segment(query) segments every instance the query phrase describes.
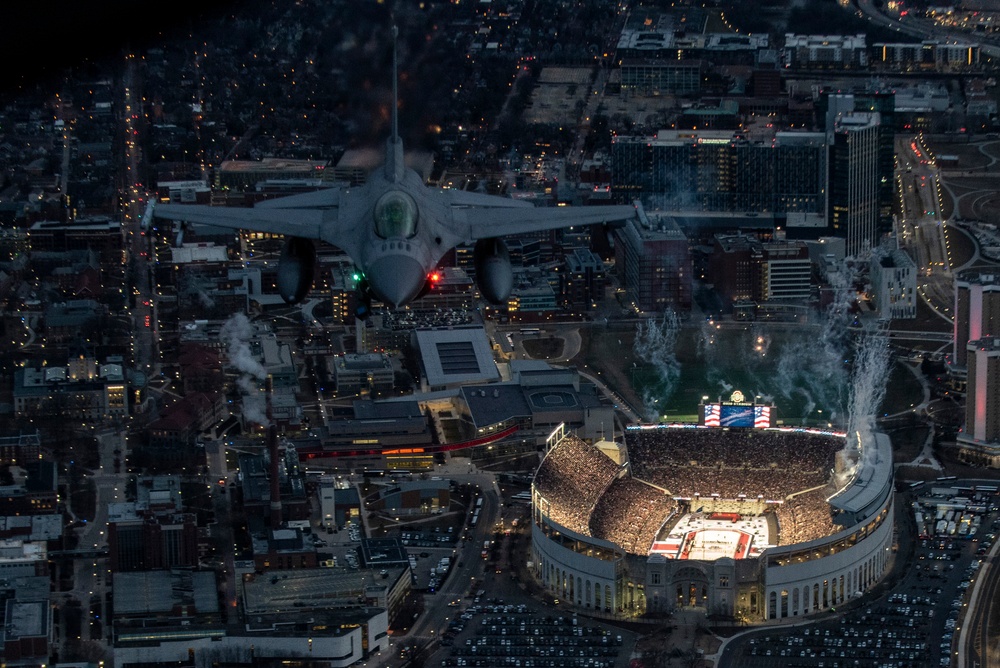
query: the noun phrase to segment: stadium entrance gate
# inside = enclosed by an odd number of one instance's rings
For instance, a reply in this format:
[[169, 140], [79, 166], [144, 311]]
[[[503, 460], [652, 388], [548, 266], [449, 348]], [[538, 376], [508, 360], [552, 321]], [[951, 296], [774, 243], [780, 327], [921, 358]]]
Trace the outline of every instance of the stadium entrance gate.
[[693, 567], [683, 567], [676, 572], [673, 579], [676, 595], [676, 608], [690, 608], [694, 607], [706, 609], [708, 604], [708, 590], [709, 582], [707, 574], [703, 570]]

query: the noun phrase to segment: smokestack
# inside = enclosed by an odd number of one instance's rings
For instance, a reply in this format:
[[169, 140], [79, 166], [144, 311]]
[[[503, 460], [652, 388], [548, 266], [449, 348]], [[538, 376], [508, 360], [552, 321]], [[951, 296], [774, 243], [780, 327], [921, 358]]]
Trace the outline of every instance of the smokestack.
[[270, 525], [272, 530], [280, 528], [282, 521], [282, 508], [280, 495], [279, 474], [279, 463], [277, 441], [277, 428], [273, 419], [272, 394], [272, 377], [268, 374], [265, 385], [268, 447], [270, 458]]

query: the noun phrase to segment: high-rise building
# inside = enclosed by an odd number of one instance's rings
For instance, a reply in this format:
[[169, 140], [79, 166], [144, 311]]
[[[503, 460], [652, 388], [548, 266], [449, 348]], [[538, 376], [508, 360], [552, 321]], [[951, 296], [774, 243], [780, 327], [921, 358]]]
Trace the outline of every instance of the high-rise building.
[[817, 100], [816, 110], [819, 115], [819, 121], [828, 133], [833, 132], [836, 120], [840, 114], [854, 112], [879, 114], [878, 145], [878, 227], [879, 235], [892, 232], [892, 216], [896, 195], [894, 174], [895, 164], [895, 152], [894, 139], [900, 117], [896, 114], [896, 93], [892, 90], [888, 91], [865, 89], [849, 93], [834, 93], [827, 91]]
[[741, 235], [716, 235], [712, 255], [709, 261], [709, 278], [723, 299], [730, 303], [749, 300], [754, 302], [777, 301], [805, 303], [811, 295], [811, 263], [806, 245], [802, 242], [785, 242], [763, 243], [752, 237]]
[[653, 214], [648, 216], [640, 205], [637, 209], [637, 219], [629, 220], [625, 226], [615, 231], [616, 269], [629, 301], [640, 311], [651, 312], [661, 312], [667, 309], [686, 311], [691, 308], [693, 270], [688, 240], [670, 216]]
[[827, 156], [826, 135], [813, 132], [771, 132], [750, 138], [743, 134], [727, 130], [660, 130], [655, 137], [615, 137], [612, 146], [613, 195], [618, 201], [629, 202], [639, 198], [648, 208], [663, 210], [786, 214], [790, 219], [814, 218], [817, 224], [824, 224], [827, 206]]
[[695, 59], [687, 60], [628, 58], [621, 61], [621, 86], [623, 91], [634, 91], [641, 95], [662, 94], [683, 95], [700, 92], [703, 75], [706, 65], [704, 61]]
[[564, 270], [559, 274], [561, 303], [567, 308], [589, 311], [596, 308], [597, 303], [603, 299], [603, 294], [607, 283], [604, 263], [598, 255], [588, 249], [577, 248], [566, 255]]
[[137, 510], [134, 503], [110, 504], [108, 528], [109, 568], [114, 572], [168, 569], [178, 567], [193, 567], [198, 565], [197, 528], [195, 514], [183, 513], [169, 513], [144, 515]]
[[1000, 444], [1000, 338], [988, 336], [980, 339], [969, 341], [966, 347], [967, 353], [968, 377], [964, 432], [962, 436], [963, 441], [979, 444]]
[[960, 273], [955, 279], [955, 290], [953, 358], [952, 363], [954, 367], [963, 368], [967, 366], [967, 346], [969, 342], [988, 336], [1000, 336], [1000, 273], [970, 271]]
[[876, 247], [878, 239], [880, 169], [879, 165], [880, 118], [878, 113], [840, 113], [834, 122], [830, 152], [830, 224], [833, 234], [847, 238], [847, 254], [855, 255], [867, 248]]

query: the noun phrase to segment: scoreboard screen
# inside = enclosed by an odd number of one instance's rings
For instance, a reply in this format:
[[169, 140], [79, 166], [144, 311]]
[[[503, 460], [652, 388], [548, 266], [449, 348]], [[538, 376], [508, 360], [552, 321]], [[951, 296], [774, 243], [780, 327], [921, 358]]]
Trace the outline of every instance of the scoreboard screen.
[[704, 425], [710, 427], [767, 428], [771, 426], [771, 407], [764, 405], [744, 404], [738, 405], [717, 403], [704, 405]]
[[771, 425], [771, 407], [764, 405], [754, 405], [754, 427], [761, 428], [769, 428]]
[[720, 426], [725, 427], [754, 427], [754, 413], [752, 405], [743, 406], [727, 405], [723, 404], [721, 407]]

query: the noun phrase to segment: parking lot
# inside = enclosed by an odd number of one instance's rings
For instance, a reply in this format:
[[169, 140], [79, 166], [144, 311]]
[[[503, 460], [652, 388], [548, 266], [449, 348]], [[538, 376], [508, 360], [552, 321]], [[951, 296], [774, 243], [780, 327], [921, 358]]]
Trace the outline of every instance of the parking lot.
[[621, 633], [591, 624], [575, 616], [543, 616], [530, 610], [527, 605], [506, 605], [501, 602], [496, 604], [473, 605], [451, 622], [440, 643], [451, 649], [441, 661], [440, 666], [499, 666], [521, 668], [611, 668], [619, 662], [623, 640]]
[[453, 545], [456, 541], [456, 536], [453, 527], [448, 527], [442, 531], [436, 527], [432, 530], [422, 531], [405, 531], [401, 533], [401, 537], [403, 545], [411, 548], [418, 547], [422, 548], [439, 547], [447, 547]]
[[[900, 576], [890, 592], [878, 599], [851, 604], [834, 620], [758, 632], [732, 642], [722, 665], [757, 668], [818, 667], [928, 668], [951, 665], [958, 649], [956, 639], [968, 608], [968, 593], [980, 571], [982, 560], [995, 539], [994, 533], [1000, 526], [997, 507], [992, 501], [976, 514], [979, 518], [966, 535], [938, 534], [925, 535], [934, 528], [914, 521], [912, 527], [919, 536], [913, 536], [912, 552], [899, 552], [909, 560], [899, 565]], [[927, 516], [929, 508], [938, 503], [950, 503], [952, 496], [933, 496], [928, 489], [901, 512]], [[911, 527], [903, 527], [906, 534]]]

